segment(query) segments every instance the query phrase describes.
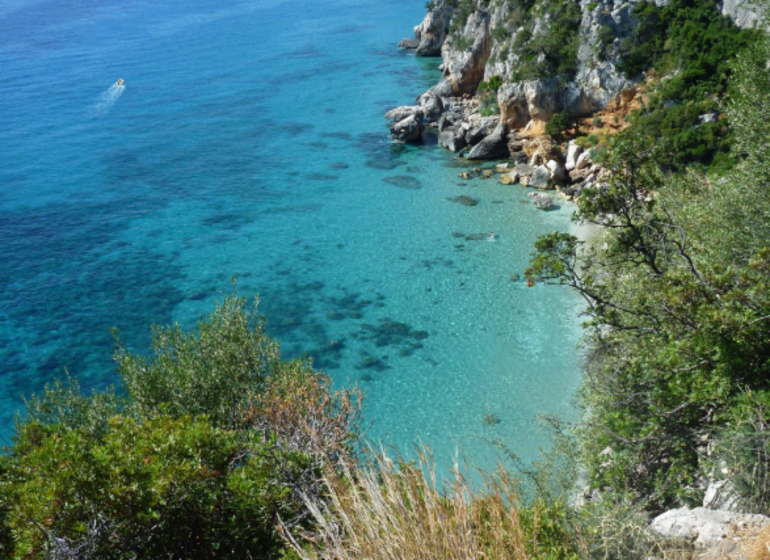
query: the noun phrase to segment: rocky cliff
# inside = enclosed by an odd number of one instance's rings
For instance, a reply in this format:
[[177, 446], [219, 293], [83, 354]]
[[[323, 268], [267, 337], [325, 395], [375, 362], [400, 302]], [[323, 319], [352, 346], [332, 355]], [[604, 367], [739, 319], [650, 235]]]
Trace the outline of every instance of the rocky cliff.
[[[635, 9], [648, 4], [643, 0], [437, 0], [428, 4], [429, 10], [423, 22], [415, 28], [415, 39], [403, 46], [416, 48], [419, 56], [442, 56], [443, 79], [430, 92], [445, 99], [474, 93], [481, 82], [499, 76], [503, 83], [497, 90], [497, 103], [502, 123], [510, 129], [538, 129], [556, 113], [564, 111], [573, 117], [590, 115], [605, 108], [615, 100], [627, 99], [644, 74], [629, 76], [621, 70], [625, 46], [634, 41], [644, 41], [643, 30], [639, 29]], [[744, 0], [723, 0], [716, 7], [743, 28], [756, 26], [761, 19], [757, 6]], [[663, 6], [669, 0], [653, 0], [657, 6]]]

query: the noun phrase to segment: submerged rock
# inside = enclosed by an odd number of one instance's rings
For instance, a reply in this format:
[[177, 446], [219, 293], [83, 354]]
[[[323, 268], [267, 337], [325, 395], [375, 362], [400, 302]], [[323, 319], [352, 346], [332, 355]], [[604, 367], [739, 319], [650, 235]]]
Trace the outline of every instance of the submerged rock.
[[402, 188], [406, 189], [415, 190], [422, 188], [422, 183], [416, 178], [404, 175], [395, 175], [397, 176], [386, 177], [382, 179], [386, 183]]
[[478, 203], [478, 201], [470, 197], [463, 195], [455, 197], [447, 198], [447, 200], [458, 203], [465, 206], [476, 206]]
[[528, 196], [532, 202], [537, 208], [542, 210], [546, 210], [552, 207], [553, 202], [550, 196], [544, 193], [534, 192], [530, 192]]

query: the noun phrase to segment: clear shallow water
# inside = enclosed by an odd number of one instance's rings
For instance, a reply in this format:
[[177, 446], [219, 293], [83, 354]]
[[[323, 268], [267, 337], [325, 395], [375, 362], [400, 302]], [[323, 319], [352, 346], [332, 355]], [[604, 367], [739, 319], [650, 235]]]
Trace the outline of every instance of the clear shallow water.
[[[525, 190], [482, 179], [463, 181], [456, 176], [464, 168], [433, 143], [409, 148], [390, 144], [382, 113], [395, 105], [406, 104], [437, 80], [437, 59], [418, 59], [394, 47], [424, 15], [423, 3], [415, 0], [251, 1], [221, 5], [207, 0], [158, 3], [136, 0], [111, 0], [85, 4], [71, 0], [16, 1], [0, 9], [0, 291], [0, 432], [8, 434], [22, 395], [38, 390], [66, 367], [89, 388], [114, 381], [110, 327], [119, 327], [122, 339], [139, 352], [148, 348], [150, 323], [190, 325], [231, 290], [229, 279], [236, 274], [241, 295], [260, 294], [269, 332], [281, 340], [285, 356], [308, 354], [339, 383], [358, 383], [368, 394], [368, 415], [375, 420], [372, 435], [407, 448], [417, 440], [431, 444], [444, 465], [459, 447], [482, 462], [493, 454], [483, 439], [499, 436], [529, 458], [544, 441], [531, 419], [538, 414], [567, 413], [576, 385], [577, 301], [564, 290], [510, 281], [512, 273], [521, 274], [536, 236], [569, 226], [569, 206], [544, 214], [526, 202]], [[469, 208], [448, 199], [463, 194], [480, 201]], [[482, 422], [487, 413], [500, 418], [494, 427]], [[499, 234], [495, 243], [484, 239], [489, 230]], [[125, 88], [111, 86], [119, 77], [126, 80]]]

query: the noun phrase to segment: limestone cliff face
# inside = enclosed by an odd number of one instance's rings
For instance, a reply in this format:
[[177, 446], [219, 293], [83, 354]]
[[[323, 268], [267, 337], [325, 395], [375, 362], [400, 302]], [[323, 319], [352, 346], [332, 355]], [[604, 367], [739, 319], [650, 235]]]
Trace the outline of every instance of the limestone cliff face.
[[745, 29], [750, 28], [759, 27], [765, 14], [765, 7], [746, 0], [722, 0], [721, 5], [721, 13], [729, 17], [735, 22], [738, 27]]
[[492, 40], [490, 32], [491, 19], [490, 14], [481, 10], [475, 10], [468, 18], [460, 33], [456, 36], [448, 36], [441, 49], [441, 54], [444, 61], [442, 67], [444, 78], [432, 91], [443, 97], [456, 97], [466, 93], [471, 94], [475, 92], [479, 84], [483, 81], [492, 47]]
[[419, 42], [415, 53], [419, 56], [437, 56], [441, 54], [442, 47], [449, 31], [450, 23], [453, 10], [445, 0], [437, 0], [431, 10], [430, 9], [422, 23], [414, 28], [415, 39]]
[[[576, 63], [568, 74], [553, 72], [521, 72], [524, 67], [544, 60], [546, 55], [541, 46], [553, 24], [554, 14], [547, 0], [535, 0], [527, 18], [515, 12], [517, 3], [503, 0], [435, 0], [424, 21], [415, 28], [418, 55], [442, 55], [443, 80], [431, 91], [443, 98], [473, 94], [481, 82], [496, 76], [503, 77], [503, 84], [496, 93], [503, 124], [514, 129], [530, 127], [549, 120], [555, 112], [566, 111], [573, 116], [586, 116], [606, 108], [609, 104], [628, 96], [642, 76], [629, 78], [620, 71], [621, 45], [633, 35], [637, 23], [633, 10], [641, 0], [579, 0], [579, 21], [572, 36], [577, 33]], [[723, 14], [728, 15], [741, 27], [752, 27], [758, 25], [762, 17], [756, 6], [746, 0], [722, 0], [720, 7]], [[654, 0], [661, 7], [668, 0]]]

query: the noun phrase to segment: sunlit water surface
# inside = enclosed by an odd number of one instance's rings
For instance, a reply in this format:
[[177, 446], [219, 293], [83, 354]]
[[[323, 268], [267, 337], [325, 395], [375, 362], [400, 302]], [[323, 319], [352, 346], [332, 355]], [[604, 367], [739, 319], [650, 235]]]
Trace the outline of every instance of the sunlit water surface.
[[[225, 8], [210, 0], [155, 2], [139, 0], [14, 0], [0, 8], [0, 362], [0, 428], [7, 437], [22, 399], [67, 369], [88, 388], [114, 382], [112, 326], [135, 351], [148, 351], [150, 324], [180, 323], [187, 328], [231, 291], [230, 277], [237, 274], [240, 294], [259, 295], [270, 333], [282, 341], [284, 356], [308, 355], [339, 384], [356, 383], [368, 393], [368, 417], [375, 420], [371, 434], [408, 450], [417, 440], [432, 445], [441, 464], [448, 465], [459, 448], [484, 464], [495, 455], [486, 440], [499, 437], [528, 459], [545, 440], [533, 419], [539, 414], [568, 414], [577, 382], [577, 301], [564, 290], [510, 280], [525, 268], [533, 242], [540, 233], [569, 229], [570, 206], [560, 202], [556, 211], [540, 212], [526, 200], [525, 191], [490, 180], [457, 178], [464, 167], [432, 142], [410, 148], [390, 143], [383, 111], [412, 100], [438, 79], [438, 59], [418, 59], [394, 46], [424, 15], [423, 1], [415, 0], [233, 1]], [[460, 194], [480, 201], [473, 208], [450, 200]]]

